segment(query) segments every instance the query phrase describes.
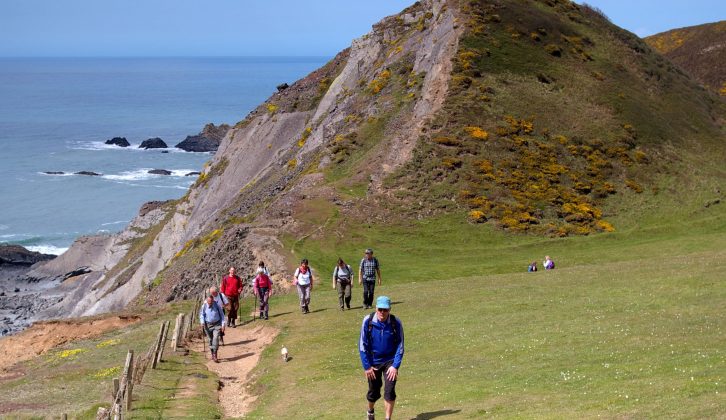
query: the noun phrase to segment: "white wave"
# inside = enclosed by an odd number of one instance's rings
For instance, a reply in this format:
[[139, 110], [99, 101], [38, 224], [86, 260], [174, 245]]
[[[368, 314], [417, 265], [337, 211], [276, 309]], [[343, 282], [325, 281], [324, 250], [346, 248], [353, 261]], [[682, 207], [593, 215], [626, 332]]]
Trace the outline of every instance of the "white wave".
[[35, 246], [25, 246], [25, 248], [31, 251], [39, 252], [45, 254], [60, 255], [69, 249], [68, 247], [59, 247], [51, 245], [37, 245]]
[[118, 181], [135, 181], [149, 179], [155, 176], [147, 172], [152, 168], [143, 168], [137, 170], [121, 172], [120, 174], [114, 175], [103, 175], [102, 178]]
[[103, 175], [102, 178], [117, 181], [138, 181], [152, 179], [160, 177], [179, 177], [184, 178], [188, 173], [196, 171], [192, 169], [178, 169], [170, 170], [172, 175], [163, 175], [151, 174], [147, 172], [155, 168], [142, 168], [137, 170], [121, 172], [120, 174], [112, 175]]
[[121, 221], [116, 221], [112, 222], [102, 223], [101, 226], [107, 226], [111, 225], [120, 224], [128, 223], [130, 221], [126, 220], [119, 220]]
[[134, 143], [127, 147], [122, 147], [114, 145], [108, 145], [100, 141], [79, 141], [70, 143], [68, 147], [73, 150], [89, 150], [93, 151], [116, 150], [131, 150], [145, 152], [151, 152], [168, 151], [172, 153], [202, 153], [211, 154], [211, 152], [190, 152], [171, 146], [167, 148], [160, 148], [143, 149], [138, 147], [142, 144], [140, 143]]

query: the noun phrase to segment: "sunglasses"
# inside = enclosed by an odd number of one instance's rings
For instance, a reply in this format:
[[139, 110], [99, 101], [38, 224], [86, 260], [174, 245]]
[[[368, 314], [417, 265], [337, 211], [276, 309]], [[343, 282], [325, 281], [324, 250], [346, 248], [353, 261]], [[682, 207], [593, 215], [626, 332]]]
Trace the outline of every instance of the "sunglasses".
[[377, 307], [377, 311], [382, 312], [390, 312], [390, 309], [378, 308]]

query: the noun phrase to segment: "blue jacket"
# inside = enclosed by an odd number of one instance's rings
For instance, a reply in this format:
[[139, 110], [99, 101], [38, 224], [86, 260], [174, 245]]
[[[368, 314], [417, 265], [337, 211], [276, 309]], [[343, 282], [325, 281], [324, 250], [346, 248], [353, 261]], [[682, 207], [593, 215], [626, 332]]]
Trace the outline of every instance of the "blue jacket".
[[[395, 338], [390, 315], [386, 322], [380, 322], [376, 313], [371, 320], [372, 328], [369, 335], [368, 330], [368, 319], [370, 315], [366, 315], [363, 320], [360, 333], [359, 344], [360, 357], [364, 370], [368, 369], [372, 366], [377, 366], [387, 362], [393, 360], [393, 365], [397, 370], [401, 365], [404, 352], [404, 336], [402, 322], [396, 317], [397, 327], [398, 339]], [[372, 342], [368, 342], [370, 337]]]
[[226, 324], [226, 321], [223, 310], [214, 300], [211, 306], [205, 302], [200, 309], [199, 317], [201, 325], [210, 324], [215, 324], [221, 321], [223, 328]]

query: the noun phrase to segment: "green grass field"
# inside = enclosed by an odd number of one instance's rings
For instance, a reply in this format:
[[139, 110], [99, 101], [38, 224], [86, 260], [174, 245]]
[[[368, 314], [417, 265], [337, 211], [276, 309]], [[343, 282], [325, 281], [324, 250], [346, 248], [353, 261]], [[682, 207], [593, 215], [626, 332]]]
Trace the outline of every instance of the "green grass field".
[[[716, 208], [676, 224], [670, 219], [641, 228], [597, 236], [556, 239], [506, 235], [482, 227], [442, 220], [413, 224], [406, 228], [363, 227], [338, 243], [333, 236], [295, 242], [295, 255], [308, 257], [321, 274], [311, 304], [312, 315], [300, 315], [294, 294], [272, 300], [272, 322], [284, 331], [266, 352], [256, 372], [256, 388], [263, 395], [251, 418], [294, 418], [350, 418], [363, 415], [366, 389], [356, 346], [361, 320], [368, 312], [360, 309], [361, 287], [354, 287], [354, 311], [339, 312], [329, 273], [338, 254], [356, 266], [364, 246], [373, 246], [382, 263], [384, 285], [375, 292], [393, 297], [395, 314], [403, 321], [406, 334], [406, 354], [401, 372], [396, 418], [479, 418], [485, 416], [510, 418], [716, 418], [726, 416], [726, 351], [726, 315], [726, 287], [723, 282], [726, 265], [726, 226], [723, 209]], [[525, 273], [527, 262], [547, 254], [552, 255], [559, 267], [553, 272]], [[287, 346], [293, 359], [286, 365], [279, 360], [279, 346]]]

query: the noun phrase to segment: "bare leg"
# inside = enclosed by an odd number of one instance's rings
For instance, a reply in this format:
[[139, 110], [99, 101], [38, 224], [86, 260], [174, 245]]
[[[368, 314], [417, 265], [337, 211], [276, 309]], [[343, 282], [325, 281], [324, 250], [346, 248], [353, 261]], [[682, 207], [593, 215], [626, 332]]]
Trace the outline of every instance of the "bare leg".
[[385, 405], [386, 419], [390, 419], [392, 416], [393, 408], [394, 410], [395, 401], [390, 401], [384, 400]]

